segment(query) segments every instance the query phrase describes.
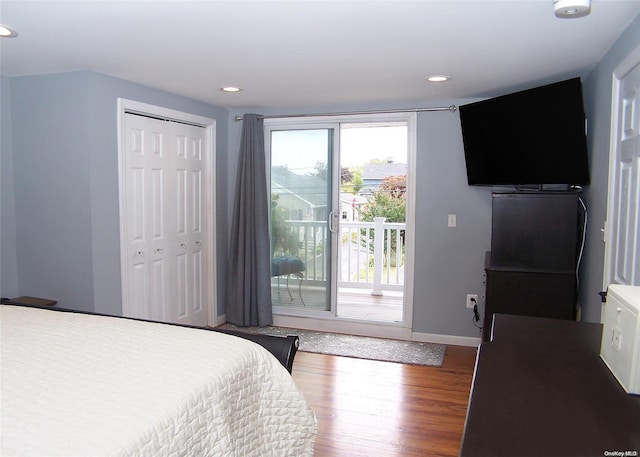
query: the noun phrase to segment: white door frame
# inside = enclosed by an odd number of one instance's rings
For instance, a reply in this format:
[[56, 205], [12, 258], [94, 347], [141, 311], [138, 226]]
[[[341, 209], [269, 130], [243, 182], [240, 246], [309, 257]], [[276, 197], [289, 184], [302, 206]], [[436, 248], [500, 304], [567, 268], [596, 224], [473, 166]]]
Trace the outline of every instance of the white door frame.
[[[604, 230], [605, 248], [603, 276], [603, 290], [606, 290], [611, 282], [611, 262], [615, 261], [613, 252], [614, 252], [613, 246], [615, 233], [612, 226], [615, 216], [614, 212], [616, 206], [615, 199], [618, 195], [616, 191], [616, 186], [618, 185], [617, 168], [617, 153], [619, 134], [619, 115], [620, 109], [619, 100], [622, 79], [632, 70], [640, 64], [640, 46], [638, 46], [614, 69], [612, 77], [612, 99], [610, 136], [609, 159], [607, 211]], [[635, 114], [640, 117], [640, 112]]]
[[122, 315], [127, 316], [130, 311], [130, 307], [126, 285], [128, 266], [126, 260], [126, 228], [125, 195], [123, 186], [125, 174], [123, 157], [125, 150], [124, 138], [125, 112], [131, 112], [161, 118], [191, 123], [205, 128], [205, 151], [207, 159], [206, 167], [207, 175], [205, 179], [206, 221], [208, 227], [207, 242], [209, 249], [207, 253], [207, 278], [209, 286], [207, 290], [208, 313], [208, 325], [213, 326], [218, 325], [217, 300], [216, 248], [215, 203], [214, 193], [215, 185], [215, 168], [216, 120], [192, 114], [157, 106], [118, 97], [117, 102], [118, 169], [119, 185], [120, 250], [121, 271]]
[[[308, 116], [297, 118], [273, 118], [265, 120], [265, 127], [269, 127], [283, 125], [301, 127], [335, 124], [340, 122], [357, 123], [363, 123], [381, 121], [406, 121], [407, 125], [408, 144], [407, 159], [408, 169], [407, 184], [408, 190], [407, 194], [406, 237], [407, 245], [413, 247], [407, 251], [405, 261], [404, 318], [402, 323], [376, 322], [364, 322], [353, 319], [340, 318], [325, 312], [312, 319], [309, 315], [297, 316], [295, 310], [288, 315], [274, 315], [274, 325], [321, 331], [343, 332], [348, 333], [407, 340], [412, 339], [412, 328], [414, 299], [413, 294], [414, 286], [415, 238], [416, 162], [417, 140], [417, 115], [414, 111], [413, 112], [391, 113], [333, 116]], [[267, 168], [270, 169], [270, 161], [267, 157]], [[339, 161], [335, 161], [334, 167], [339, 167]], [[337, 196], [334, 196], [336, 200], [334, 203], [337, 207]]]

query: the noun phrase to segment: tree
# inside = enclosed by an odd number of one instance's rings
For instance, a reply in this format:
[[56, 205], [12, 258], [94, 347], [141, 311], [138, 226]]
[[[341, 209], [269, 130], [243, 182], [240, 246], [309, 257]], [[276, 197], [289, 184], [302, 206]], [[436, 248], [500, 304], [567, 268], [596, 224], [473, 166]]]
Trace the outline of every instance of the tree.
[[[389, 176], [384, 179], [379, 189], [369, 199], [367, 207], [362, 210], [360, 214], [360, 220], [372, 222], [375, 217], [385, 217], [387, 222], [406, 222], [406, 175], [400, 175], [398, 176]], [[391, 247], [392, 253], [397, 251], [396, 241], [394, 237], [391, 240]], [[401, 249], [404, 249], [404, 231], [401, 231]], [[385, 238], [385, 250], [387, 245], [387, 234], [385, 230], [384, 236]], [[371, 239], [370, 246], [373, 246], [373, 239]], [[391, 259], [396, 259], [393, 255]], [[370, 234], [371, 238], [374, 236]]]
[[313, 171], [307, 173], [308, 176], [315, 176], [325, 181], [327, 180], [328, 171], [328, 167], [326, 162], [321, 161], [317, 161]]
[[406, 195], [406, 175], [398, 175], [394, 176], [388, 176], [383, 179], [380, 189], [383, 191], [388, 193], [393, 196], [398, 197]]
[[297, 255], [300, 247], [300, 243], [297, 232], [286, 224], [286, 220], [289, 219], [289, 210], [283, 207], [278, 207], [278, 202], [280, 195], [273, 193], [271, 195], [271, 236], [272, 254], [283, 255]]
[[377, 217], [385, 217], [387, 222], [406, 222], [406, 199], [404, 195], [396, 197], [389, 193], [378, 191], [369, 199], [368, 206], [360, 212], [360, 219], [363, 221], [372, 221]]
[[342, 185], [350, 182], [354, 179], [352, 173], [349, 168], [345, 167], [341, 167], [340, 181]]
[[341, 191], [347, 193], [351, 193], [355, 195], [360, 191], [363, 185], [362, 172], [362, 168], [358, 168], [350, 169], [343, 167], [341, 173]]
[[406, 222], [406, 175], [399, 175], [397, 176], [389, 176], [385, 178], [381, 184], [380, 189], [374, 192], [373, 196], [369, 200], [367, 207], [360, 212], [360, 219], [364, 221], [373, 221], [373, 217], [385, 217], [387, 222]]

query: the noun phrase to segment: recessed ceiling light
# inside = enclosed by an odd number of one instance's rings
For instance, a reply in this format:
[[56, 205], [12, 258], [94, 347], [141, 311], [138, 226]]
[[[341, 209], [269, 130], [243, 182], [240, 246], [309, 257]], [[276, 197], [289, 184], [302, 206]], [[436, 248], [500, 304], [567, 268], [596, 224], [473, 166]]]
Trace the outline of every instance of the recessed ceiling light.
[[225, 86], [227, 87], [223, 87], [219, 90], [226, 92], [238, 92], [242, 90], [241, 88], [233, 86]]
[[4, 25], [0, 24], [0, 37], [4, 37], [8, 38], [11, 37], [15, 37], [19, 34], [16, 31], [9, 27]]
[[555, 16], [559, 18], [576, 18], [585, 16], [589, 14], [591, 2], [590, 0], [553, 0]]
[[442, 82], [449, 81], [451, 78], [449, 76], [443, 75], [433, 75], [431, 76], [427, 76], [425, 79], [430, 82]]

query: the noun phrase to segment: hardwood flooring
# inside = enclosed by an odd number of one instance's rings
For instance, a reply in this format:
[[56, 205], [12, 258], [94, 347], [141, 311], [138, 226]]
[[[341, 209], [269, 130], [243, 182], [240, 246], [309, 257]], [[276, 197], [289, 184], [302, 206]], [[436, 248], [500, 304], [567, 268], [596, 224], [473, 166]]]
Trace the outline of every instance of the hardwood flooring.
[[438, 368], [358, 359], [302, 352], [297, 353], [293, 368], [293, 378], [317, 416], [318, 428], [314, 457], [393, 457], [458, 456], [475, 362], [476, 348], [448, 346], [443, 366]]

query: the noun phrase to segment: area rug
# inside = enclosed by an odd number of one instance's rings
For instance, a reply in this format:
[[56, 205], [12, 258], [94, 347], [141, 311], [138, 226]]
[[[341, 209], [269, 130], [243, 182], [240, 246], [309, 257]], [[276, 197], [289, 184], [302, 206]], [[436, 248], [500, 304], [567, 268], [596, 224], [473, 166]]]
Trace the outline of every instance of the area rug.
[[300, 339], [299, 351], [326, 354], [373, 360], [386, 361], [400, 363], [441, 367], [443, 362], [446, 349], [446, 345], [433, 343], [415, 342], [340, 334], [271, 326], [265, 327], [240, 327], [230, 324], [225, 324], [217, 328], [232, 330], [254, 334], [263, 334], [284, 336], [289, 335], [297, 335]]

